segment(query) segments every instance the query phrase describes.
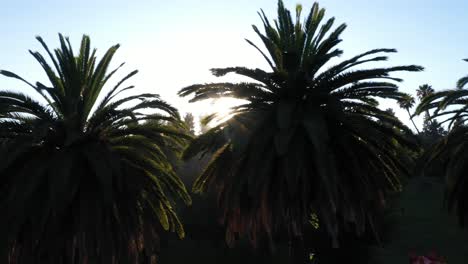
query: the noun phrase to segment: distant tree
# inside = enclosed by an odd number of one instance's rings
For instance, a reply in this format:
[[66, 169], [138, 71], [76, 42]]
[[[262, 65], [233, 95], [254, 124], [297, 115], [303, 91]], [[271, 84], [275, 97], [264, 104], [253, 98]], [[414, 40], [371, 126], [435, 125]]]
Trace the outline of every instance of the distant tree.
[[[388, 58], [381, 53], [394, 53], [394, 49], [378, 49], [369, 51], [329, 67], [324, 66], [343, 52], [335, 47], [341, 42], [340, 35], [347, 26], [343, 24], [331, 31], [334, 17], [321, 24], [325, 12], [315, 2], [303, 25], [300, 18], [302, 8], [299, 4], [293, 17], [280, 0], [278, 6], [278, 18], [274, 24], [261, 12], [265, 33], [261, 33], [257, 27], [253, 27], [265, 46], [267, 54], [250, 41], [247, 42], [262, 54], [272, 71], [239, 67], [212, 69], [212, 73], [217, 76], [235, 73], [251, 78], [253, 82], [196, 84], [185, 88], [178, 93], [182, 96], [193, 95], [192, 101], [221, 97], [233, 97], [245, 100], [245, 104], [233, 108], [233, 117], [215, 126], [193, 141], [185, 153], [186, 159], [204, 152], [216, 153], [194, 185], [195, 192], [216, 191], [227, 229], [226, 239], [232, 243], [238, 236], [247, 236], [254, 244], [259, 237], [271, 236], [280, 230], [287, 230], [290, 239], [299, 238], [305, 226], [309, 226], [312, 213], [316, 213], [324, 231], [336, 245], [339, 227], [354, 226], [353, 232], [360, 233], [372, 220], [373, 213], [381, 208], [386, 193], [400, 188], [399, 177], [405, 173], [400, 157], [394, 155], [395, 141], [404, 146], [412, 146], [405, 136], [379, 123], [379, 119], [391, 122], [399, 129], [411, 132], [407, 127], [375, 106], [375, 98], [401, 99], [402, 95], [390, 74], [399, 71], [420, 71], [423, 67], [415, 66], [363, 69], [362, 65], [367, 62], [383, 61]], [[305, 263], [301, 257], [297, 263]]]
[[388, 108], [384, 111], [387, 113], [392, 116], [396, 117], [396, 113], [394, 112], [393, 108]]
[[176, 129], [181, 123], [177, 110], [154, 94], [149, 93], [115, 97], [123, 91], [133, 90], [133, 86], [121, 86], [138, 71], [134, 71], [127, 75], [106, 93], [102, 92], [106, 83], [122, 65], [108, 73], [109, 64], [120, 45], [112, 46], [99, 61], [91, 49], [89, 37], [83, 36], [78, 54], [74, 53], [68, 39], [60, 35], [60, 48], [51, 53], [41, 37], [37, 38], [50, 57], [52, 67], [39, 52], [30, 52], [46, 72], [51, 88], [39, 82], [33, 85], [12, 72], [0, 71], [2, 75], [20, 80], [29, 85], [36, 93], [33, 98], [20, 91], [0, 91], [0, 206], [2, 213], [0, 220], [0, 263], [17, 264], [40, 263], [60, 264], [65, 263], [127, 263], [131, 264], [154, 263], [161, 235], [167, 230], [175, 231], [180, 237], [184, 237], [184, 230], [175, 211], [175, 198], [187, 203], [191, 201], [184, 185], [175, 173], [165, 153], [188, 138]]
[[186, 114], [183, 119], [184, 122], [188, 130], [189, 134], [194, 135], [195, 135], [195, 122], [194, 117], [192, 113], [186, 113]]
[[415, 105], [415, 101], [414, 97], [408, 94], [403, 95], [398, 101], [400, 108], [404, 109], [407, 111], [409, 118], [413, 125], [417, 133], [419, 134], [420, 132], [413, 120], [413, 117], [410, 111], [411, 108]]
[[[417, 96], [420, 101], [421, 101], [428, 96], [434, 93], [434, 89], [430, 85], [426, 84], [424, 84], [420, 86], [419, 87], [416, 92], [417, 92]], [[429, 110], [427, 110], [424, 117], [424, 126], [426, 126], [425, 122], [429, 122], [430, 116]], [[424, 131], [424, 128], [423, 129]]]
[[[421, 142], [424, 148], [426, 148], [433, 144], [439, 140], [447, 134], [447, 132], [442, 126], [436, 119], [432, 119], [430, 114], [429, 109], [426, 109], [424, 119], [422, 132], [420, 135]], [[429, 96], [431, 96], [435, 91], [431, 86], [427, 84], [422, 84], [417, 90], [417, 96], [420, 101], [422, 101]]]
[[417, 90], [416, 89], [417, 95], [417, 97], [421, 100], [430, 95], [434, 93], [435, 92], [431, 85], [425, 84], [422, 85], [421, 84]]
[[447, 132], [437, 120], [434, 119], [430, 119], [425, 122], [423, 129], [422, 134], [427, 137], [430, 138], [430, 141], [434, 142], [438, 140], [447, 135]]

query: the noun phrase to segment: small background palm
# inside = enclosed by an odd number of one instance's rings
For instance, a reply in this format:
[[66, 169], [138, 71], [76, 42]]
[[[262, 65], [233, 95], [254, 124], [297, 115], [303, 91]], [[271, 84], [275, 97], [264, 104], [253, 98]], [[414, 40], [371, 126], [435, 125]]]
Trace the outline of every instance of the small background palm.
[[414, 97], [409, 94], [404, 94], [398, 101], [398, 103], [399, 107], [406, 110], [408, 114], [409, 118], [413, 125], [417, 133], [419, 134], [420, 132], [415, 123], [414, 122], [413, 117], [410, 111], [411, 108], [415, 105], [415, 101]]
[[[416, 90], [418, 99], [421, 100], [422, 100], [426, 97], [434, 93], [436, 91], [430, 85], [426, 84], [420, 86], [418, 86], [420, 87]], [[428, 110], [427, 110], [425, 114], [424, 121], [427, 122], [430, 118], [430, 114]]]
[[179, 132], [180, 120], [176, 109], [163, 101], [155, 94], [123, 95], [134, 87], [122, 85], [138, 71], [133, 71], [122, 79], [112, 88], [104, 93], [104, 86], [123, 64], [108, 73], [109, 63], [120, 45], [113, 46], [97, 61], [96, 50], [91, 50], [89, 37], [83, 36], [78, 55], [74, 54], [69, 40], [60, 35], [60, 48], [51, 52], [41, 37], [37, 38], [48, 54], [52, 63], [51, 67], [39, 52], [31, 52], [47, 74], [51, 87], [41, 83], [31, 84], [10, 71], [0, 71], [3, 75], [25, 81], [37, 94], [31, 98], [21, 91], [0, 91], [0, 176], [0, 207], [2, 211], [0, 222], [0, 262], [13, 264], [34, 263], [153, 263], [158, 250], [159, 236], [164, 230], [176, 231], [180, 237], [184, 236], [183, 228], [174, 210], [174, 199], [180, 199], [187, 204], [191, 201], [183, 184], [173, 171], [168, 155], [177, 152], [188, 137]]

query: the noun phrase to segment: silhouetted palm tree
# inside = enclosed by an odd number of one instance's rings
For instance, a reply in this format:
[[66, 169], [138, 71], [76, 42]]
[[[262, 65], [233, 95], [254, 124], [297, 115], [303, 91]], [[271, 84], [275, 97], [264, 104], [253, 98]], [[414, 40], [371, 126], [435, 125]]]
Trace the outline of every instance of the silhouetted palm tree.
[[[467, 77], [464, 77], [459, 80], [457, 89], [447, 90], [434, 93], [424, 98], [416, 110], [416, 115], [431, 109], [435, 109], [431, 118], [442, 118], [441, 124], [448, 124], [450, 132], [444, 140], [440, 140], [437, 144], [428, 151], [428, 166], [430, 170], [436, 170], [442, 168], [447, 180], [447, 202], [451, 211], [454, 207], [458, 215], [461, 224], [466, 224], [466, 217], [468, 214], [468, 185], [466, 180], [467, 176], [468, 146], [468, 127], [461, 125], [467, 120], [468, 114], [468, 90], [465, 88], [467, 83]], [[431, 167], [434, 164], [440, 168]], [[455, 129], [450, 129], [455, 126]]]
[[427, 96], [432, 94], [433, 92], [434, 94], [434, 90], [431, 85], [425, 84], [422, 85], [421, 84], [417, 90], [416, 90], [418, 98], [421, 100]]
[[180, 237], [184, 236], [183, 228], [174, 210], [174, 199], [182, 199], [186, 204], [191, 201], [182, 182], [175, 174], [165, 154], [177, 150], [187, 136], [179, 133], [177, 128], [181, 122], [176, 109], [160, 99], [158, 95], [150, 93], [126, 96], [122, 93], [131, 90], [134, 86], [121, 86], [138, 71], [133, 71], [122, 79], [110, 90], [103, 92], [105, 84], [123, 64], [109, 73], [108, 68], [112, 58], [120, 45], [112, 46], [99, 61], [95, 55], [96, 50], [91, 50], [89, 37], [83, 36], [78, 56], [74, 53], [68, 39], [60, 36], [60, 48], [51, 52], [41, 38], [37, 38], [48, 54], [53, 65], [49, 65], [39, 52], [30, 52], [41, 65], [51, 83], [50, 87], [39, 82], [33, 85], [10, 71], [0, 71], [3, 75], [25, 81], [36, 93], [33, 98], [21, 91], [0, 91], [0, 206], [2, 213], [0, 220], [0, 262], [13, 264], [34, 263], [135, 263], [153, 263], [158, 246], [159, 234], [165, 230], [176, 231]]
[[415, 104], [415, 100], [414, 97], [408, 94], [405, 94], [397, 101], [400, 108], [404, 109], [407, 111], [409, 118], [413, 125], [417, 133], [419, 134], [420, 132], [413, 120], [413, 116], [411, 115], [410, 110], [414, 105]]
[[185, 157], [189, 158], [199, 153], [215, 152], [211, 161], [194, 184], [195, 192], [203, 192], [210, 188], [217, 191], [227, 229], [227, 240], [232, 242], [237, 235], [247, 235], [255, 242], [260, 234], [270, 236], [279, 230], [287, 230], [291, 236], [301, 236], [303, 225], [309, 222], [312, 212], [318, 215], [321, 227], [336, 239], [338, 227], [344, 223], [353, 225], [357, 233], [363, 232], [364, 226], [372, 221], [373, 211], [380, 207], [387, 191], [401, 188], [397, 177], [405, 172], [399, 158], [394, 155], [395, 140], [404, 146], [411, 145], [402, 134], [376, 121], [386, 121], [405, 131], [410, 131], [402, 123], [376, 106], [376, 98], [400, 99], [402, 95], [394, 81], [401, 81], [388, 75], [393, 71], [422, 71], [420, 66], [403, 66], [367, 69], [353, 69], [368, 62], [384, 61], [388, 58], [379, 54], [397, 52], [392, 49], [377, 49], [366, 52], [327, 68], [326, 63], [344, 53], [335, 47], [342, 41], [339, 37], [346, 27], [344, 23], [331, 32], [334, 17], [321, 24], [326, 12], [315, 3], [305, 21], [301, 22], [301, 5], [296, 6], [296, 22], [280, 0], [278, 6], [278, 19], [272, 24], [262, 11], [260, 15], [263, 22], [265, 33], [253, 26], [265, 46], [267, 54], [249, 40], [246, 41], [261, 53], [271, 68], [269, 72], [263, 70], [240, 67], [212, 69], [212, 73], [217, 76], [235, 73], [251, 78], [254, 82], [197, 84], [184, 88], [178, 93], [182, 96], [193, 95], [192, 102], [219, 97], [233, 97], [245, 100], [245, 104], [232, 108], [233, 117], [211, 129], [196, 139], [185, 152]]
[[[417, 95], [420, 101], [424, 99], [426, 97], [434, 93], [434, 89], [430, 85], [426, 84], [424, 84], [420, 86], [419, 87], [416, 91], [417, 93]], [[430, 119], [430, 114], [428, 110], [426, 112], [425, 119], [424, 117], [425, 122]]]

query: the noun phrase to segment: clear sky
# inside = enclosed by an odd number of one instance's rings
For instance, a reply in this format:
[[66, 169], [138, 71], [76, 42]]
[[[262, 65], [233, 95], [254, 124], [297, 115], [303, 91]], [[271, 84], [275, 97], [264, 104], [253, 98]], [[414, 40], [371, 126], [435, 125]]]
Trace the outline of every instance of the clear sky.
[[[260, 26], [261, 22], [256, 12], [262, 7], [272, 19], [276, 14], [276, 0], [170, 0], [136, 0], [132, 1], [104, 0], [57, 1], [53, 0], [18, 0], [2, 2], [0, 9], [0, 68], [10, 70], [32, 81], [42, 81], [46, 78], [27, 49], [42, 50], [34, 37], [40, 34], [51, 47], [56, 47], [58, 43], [57, 33], [61, 32], [71, 38], [72, 44], [78, 45], [82, 34], [91, 35], [92, 45], [102, 52], [115, 43], [123, 45], [115, 58], [115, 63], [128, 62], [121, 74], [137, 69], [141, 72], [131, 81], [142, 91], [156, 92], [183, 112], [193, 112], [196, 116], [223, 108], [227, 104], [188, 104], [186, 99], [177, 97], [176, 92], [181, 88], [190, 84], [220, 81], [209, 74], [211, 67], [240, 66], [267, 68], [261, 56], [243, 40], [247, 38], [259, 43], [251, 28], [252, 23]], [[348, 28], [342, 36], [344, 40], [340, 46], [345, 52], [342, 58], [348, 58], [360, 52], [375, 48], [396, 48], [400, 53], [392, 55], [386, 65], [419, 64], [427, 69], [422, 73], [400, 74], [406, 81], [400, 85], [403, 91], [415, 94], [416, 87], [425, 83], [431, 84], [437, 90], [455, 87], [456, 80], [468, 73], [468, 63], [461, 60], [468, 57], [468, 17], [466, 13], [468, 2], [464, 0], [321, 0], [319, 4], [327, 9], [327, 17], [334, 16], [339, 23], [347, 22]], [[0, 89], [28, 89], [21, 83], [0, 77]], [[285, 5], [294, 10], [295, 4], [302, 3], [306, 13], [313, 3], [309, 0], [285, 0]], [[407, 123], [407, 116], [393, 104], [384, 103], [383, 107], [393, 106], [400, 117]], [[235, 80], [231, 76], [221, 80]]]

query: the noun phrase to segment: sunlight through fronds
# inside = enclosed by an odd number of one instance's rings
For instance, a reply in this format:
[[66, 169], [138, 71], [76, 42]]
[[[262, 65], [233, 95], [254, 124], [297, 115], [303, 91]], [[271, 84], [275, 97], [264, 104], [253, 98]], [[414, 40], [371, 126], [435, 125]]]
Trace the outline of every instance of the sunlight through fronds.
[[379, 108], [377, 99], [389, 99], [398, 100], [406, 95], [398, 91], [397, 83], [403, 80], [390, 75], [397, 72], [418, 72], [423, 70], [421, 66], [414, 65], [373, 68], [362, 68], [369, 63], [386, 61], [389, 53], [395, 53], [396, 49], [374, 49], [332, 65], [328, 62], [344, 54], [337, 46], [341, 41], [340, 35], [346, 28], [345, 23], [333, 28], [335, 18], [325, 19], [325, 10], [315, 3], [303, 21], [301, 17], [302, 8], [298, 6], [294, 17], [279, 0], [277, 19], [271, 21], [263, 11], [258, 12], [263, 23], [263, 30], [253, 26], [262, 43], [263, 49], [249, 39], [247, 43], [257, 49], [270, 66], [270, 71], [240, 67], [216, 68], [211, 71], [216, 77], [232, 73], [251, 78], [253, 82], [194, 84], [179, 91], [179, 96], [190, 97], [192, 102], [214, 98], [232, 97], [247, 101], [231, 109], [232, 117], [195, 139], [185, 152], [186, 159], [201, 153], [213, 153], [213, 158], [193, 186], [194, 191], [200, 193], [212, 190], [218, 194], [219, 204], [227, 230], [227, 240], [232, 243], [238, 235], [248, 236], [255, 245], [260, 236], [272, 237], [275, 233], [286, 230], [291, 237], [301, 236], [304, 226], [309, 224], [311, 213], [316, 213], [321, 227], [333, 238], [336, 246], [339, 230], [352, 226], [357, 234], [362, 234], [368, 226], [372, 226], [374, 216], [381, 208], [386, 193], [401, 190], [400, 178], [408, 172], [402, 161], [400, 146], [414, 148], [411, 131], [397, 119]]

